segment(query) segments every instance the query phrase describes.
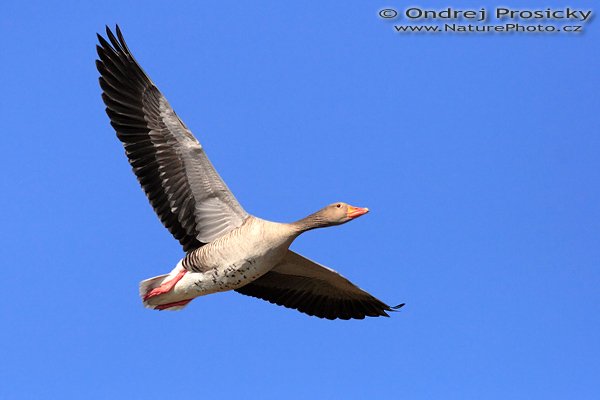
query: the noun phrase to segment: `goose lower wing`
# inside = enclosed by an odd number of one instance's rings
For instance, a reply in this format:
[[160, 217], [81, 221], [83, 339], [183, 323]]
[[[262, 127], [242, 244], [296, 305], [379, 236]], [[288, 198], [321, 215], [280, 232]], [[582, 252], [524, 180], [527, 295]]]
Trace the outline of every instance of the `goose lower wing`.
[[384, 303], [358, 287], [335, 271], [314, 262], [292, 251], [288, 251], [283, 261], [266, 274], [251, 283], [235, 290], [242, 294], [252, 296], [314, 316], [330, 319], [362, 319], [366, 317], [389, 316], [387, 312], [394, 311], [405, 304], [393, 307]]

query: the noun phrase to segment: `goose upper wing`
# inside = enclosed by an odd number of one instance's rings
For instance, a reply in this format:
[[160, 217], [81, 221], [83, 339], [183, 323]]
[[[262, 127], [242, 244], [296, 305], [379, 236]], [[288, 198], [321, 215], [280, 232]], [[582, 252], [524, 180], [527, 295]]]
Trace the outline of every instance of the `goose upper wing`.
[[100, 85], [103, 91], [102, 97], [111, 123], [123, 145], [131, 166], [155, 211], [162, 222], [182, 245], [186, 252], [213, 240], [228, 231], [240, 225], [248, 215], [240, 205], [216, 171], [207, 157], [202, 146], [176, 114], [166, 99], [138, 64], [129, 50], [117, 25], [115, 36], [107, 26], [106, 32], [110, 43], [98, 34], [100, 44], [97, 48], [99, 59], [96, 63], [100, 76]]
[[294, 252], [289, 250], [281, 263], [277, 265], [269, 272], [251, 283], [235, 290], [239, 293], [259, 298], [276, 304], [295, 309], [306, 314], [329, 319], [362, 319], [366, 316], [388, 316], [387, 312], [392, 311], [405, 305], [391, 307], [359, 288], [335, 271], [314, 262]]

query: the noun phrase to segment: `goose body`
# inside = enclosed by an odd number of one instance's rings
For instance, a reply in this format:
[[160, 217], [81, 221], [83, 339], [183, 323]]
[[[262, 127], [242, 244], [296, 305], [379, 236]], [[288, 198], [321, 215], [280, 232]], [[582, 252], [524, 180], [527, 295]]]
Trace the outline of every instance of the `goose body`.
[[[289, 225], [272, 222], [249, 216], [240, 227], [236, 228], [212, 242], [189, 253], [184, 257], [164, 280], [169, 281], [175, 277], [183, 270], [188, 272], [175, 284], [172, 290], [162, 294], [148, 298], [145, 302], [146, 307], [153, 308], [162, 304], [173, 304], [200, 296], [225, 291], [238, 289], [262, 276], [268, 272], [277, 264], [282, 261], [297, 232]], [[148, 286], [140, 291], [147, 292]]]
[[290, 224], [267, 221], [248, 214], [241, 206], [213, 167], [199, 142], [175, 113], [165, 98], [132, 56], [117, 25], [116, 37], [107, 26], [108, 41], [99, 35], [97, 67], [107, 113], [137, 177], [160, 220], [181, 244], [186, 254], [170, 273], [140, 282], [140, 295], [146, 307], [159, 310], [180, 310], [196, 297], [231, 290], [323, 318], [361, 319], [367, 316], [384, 316], [403, 305], [391, 307], [356, 286], [336, 272], [288, 249], [295, 238], [308, 230], [343, 224], [368, 212], [365, 208], [354, 207], [342, 202], [334, 203], [307, 217]]

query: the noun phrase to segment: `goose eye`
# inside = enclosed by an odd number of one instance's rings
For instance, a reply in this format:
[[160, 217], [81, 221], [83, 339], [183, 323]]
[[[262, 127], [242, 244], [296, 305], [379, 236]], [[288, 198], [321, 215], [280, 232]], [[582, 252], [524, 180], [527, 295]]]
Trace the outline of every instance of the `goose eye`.
[[341, 204], [337, 204], [337, 206], [335, 207], [340, 208], [341, 206]]

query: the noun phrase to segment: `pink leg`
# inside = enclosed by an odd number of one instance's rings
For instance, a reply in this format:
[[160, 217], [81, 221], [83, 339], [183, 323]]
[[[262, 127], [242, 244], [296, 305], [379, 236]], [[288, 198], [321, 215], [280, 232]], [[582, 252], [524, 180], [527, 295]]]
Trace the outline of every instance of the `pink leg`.
[[164, 310], [173, 307], [180, 306], [184, 306], [188, 304], [188, 303], [192, 301], [192, 299], [187, 299], [189, 300], [183, 300], [171, 303], [164, 304], [155, 306], [155, 309], [158, 310]]
[[174, 278], [149, 291], [144, 297], [144, 301], [145, 301], [155, 296], [166, 293], [173, 289], [176, 284], [185, 274], [188, 270], [182, 269]]

